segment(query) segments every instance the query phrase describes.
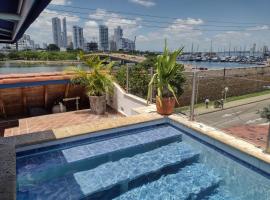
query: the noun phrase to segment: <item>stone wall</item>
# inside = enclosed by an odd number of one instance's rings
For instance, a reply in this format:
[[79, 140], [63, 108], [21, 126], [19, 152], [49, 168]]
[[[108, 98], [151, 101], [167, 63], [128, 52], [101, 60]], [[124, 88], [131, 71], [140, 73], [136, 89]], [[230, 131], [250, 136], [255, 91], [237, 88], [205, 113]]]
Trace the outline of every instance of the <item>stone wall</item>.
[[[226, 87], [230, 88], [227, 94], [227, 97], [233, 96], [237, 96], [261, 91], [265, 90], [265, 86], [270, 85], [270, 67], [261, 66], [261, 67], [226, 69], [217, 70], [201, 71], [197, 73], [197, 102], [203, 102], [207, 97], [211, 100], [216, 100], [222, 98], [222, 91]], [[192, 83], [192, 78], [193, 74], [190, 72], [186, 72], [187, 80], [185, 87], [185, 91], [180, 100], [180, 105], [182, 106], [190, 104], [191, 97]]]

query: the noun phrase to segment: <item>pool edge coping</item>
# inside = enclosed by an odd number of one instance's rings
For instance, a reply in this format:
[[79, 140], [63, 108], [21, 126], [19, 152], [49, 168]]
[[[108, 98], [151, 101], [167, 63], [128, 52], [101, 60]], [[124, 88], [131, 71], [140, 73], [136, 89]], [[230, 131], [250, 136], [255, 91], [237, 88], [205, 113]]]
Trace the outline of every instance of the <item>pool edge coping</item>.
[[[168, 119], [181, 125], [187, 128], [195, 131], [199, 134], [208, 138], [214, 140], [214, 146], [223, 150], [228, 153], [229, 153], [250, 164], [269, 173], [270, 173], [270, 154], [266, 154], [263, 150], [248, 142], [237, 137], [228, 134], [222, 131], [199, 122], [190, 121], [186, 116], [182, 116], [178, 114], [173, 114], [175, 115], [168, 116]], [[211, 144], [212, 142], [206, 139], [202, 139]], [[232, 148], [230, 153], [229, 148]]]

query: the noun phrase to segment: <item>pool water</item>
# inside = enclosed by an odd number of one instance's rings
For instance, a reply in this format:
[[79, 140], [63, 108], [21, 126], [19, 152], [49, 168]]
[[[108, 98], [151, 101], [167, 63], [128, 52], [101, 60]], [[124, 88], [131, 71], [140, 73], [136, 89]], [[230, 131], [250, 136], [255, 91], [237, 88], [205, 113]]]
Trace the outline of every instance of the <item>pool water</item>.
[[270, 199], [270, 175], [261, 171], [194, 137], [185, 131], [166, 123], [163, 123], [124, 131], [117, 131], [109, 134], [51, 146], [17, 152], [17, 200], [24, 200], [36, 199], [45, 200], [68, 200], [86, 199], [145, 200], [167, 199], [171, 200], [182, 199], [200, 199], [219, 200], [226, 199], [249, 200], [253, 199], [260, 200]]

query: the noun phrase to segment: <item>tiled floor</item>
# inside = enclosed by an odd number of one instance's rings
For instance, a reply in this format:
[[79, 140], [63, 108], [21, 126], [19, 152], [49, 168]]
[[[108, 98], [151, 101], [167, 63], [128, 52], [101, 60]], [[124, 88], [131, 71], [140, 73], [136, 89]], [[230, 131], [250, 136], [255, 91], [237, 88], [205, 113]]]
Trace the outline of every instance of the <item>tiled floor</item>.
[[6, 137], [25, 134], [35, 132], [41, 131], [50, 130], [54, 128], [57, 128], [85, 123], [101, 120], [105, 118], [109, 118], [124, 117], [120, 114], [110, 110], [109, 112], [104, 115], [98, 115], [92, 114], [88, 109], [86, 110], [82, 110], [78, 111], [70, 112], [55, 114], [46, 115], [35, 117], [24, 118], [19, 120], [19, 127], [9, 128], [10, 129], [5, 129], [4, 136]]

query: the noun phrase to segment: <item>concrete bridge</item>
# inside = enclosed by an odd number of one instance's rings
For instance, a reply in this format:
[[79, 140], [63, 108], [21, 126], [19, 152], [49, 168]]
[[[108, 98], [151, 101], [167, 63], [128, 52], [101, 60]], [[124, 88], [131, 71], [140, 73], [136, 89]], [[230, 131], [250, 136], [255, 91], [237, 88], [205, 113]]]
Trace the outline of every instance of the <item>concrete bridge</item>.
[[92, 54], [87, 54], [84, 56], [98, 55], [96, 56], [105, 57], [109, 57], [114, 60], [120, 60], [125, 62], [134, 63], [139, 63], [143, 62], [146, 58], [143, 56], [130, 55], [121, 53], [94, 53]]

